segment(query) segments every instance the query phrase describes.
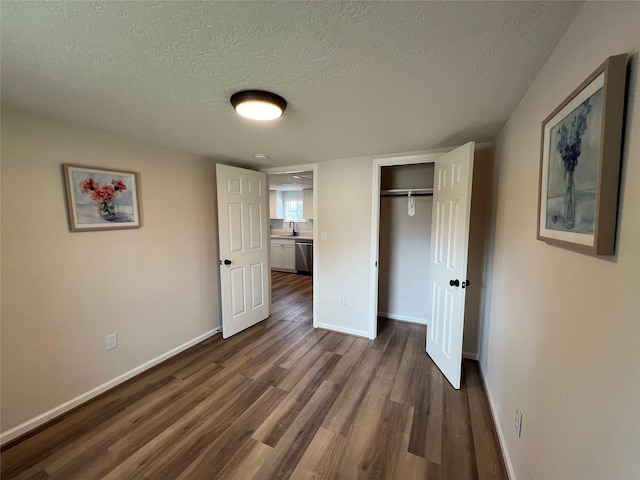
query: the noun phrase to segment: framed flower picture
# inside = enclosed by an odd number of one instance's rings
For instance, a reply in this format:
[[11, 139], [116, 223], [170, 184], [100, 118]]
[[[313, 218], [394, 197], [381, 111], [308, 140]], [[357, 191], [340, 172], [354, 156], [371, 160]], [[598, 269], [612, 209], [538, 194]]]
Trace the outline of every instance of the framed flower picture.
[[627, 54], [610, 57], [543, 121], [542, 129], [537, 238], [548, 243], [593, 255], [613, 255], [615, 248], [615, 237], [624, 112], [627, 59]]
[[140, 228], [141, 224], [140, 213], [138, 175], [134, 172], [87, 167], [76, 165], [64, 164], [63, 167], [70, 229], [72, 232]]

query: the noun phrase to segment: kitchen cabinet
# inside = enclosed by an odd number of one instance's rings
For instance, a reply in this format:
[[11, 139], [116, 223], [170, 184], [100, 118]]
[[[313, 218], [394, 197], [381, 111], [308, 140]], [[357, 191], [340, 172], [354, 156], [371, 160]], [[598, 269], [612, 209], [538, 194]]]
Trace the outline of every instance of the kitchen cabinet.
[[303, 218], [307, 220], [314, 220], [314, 210], [313, 193], [313, 189], [303, 189]]
[[277, 270], [294, 271], [296, 270], [295, 259], [295, 240], [283, 239], [271, 239], [271, 268]]
[[270, 190], [269, 200], [270, 212], [270, 219], [284, 219], [284, 208], [283, 193], [282, 191]]

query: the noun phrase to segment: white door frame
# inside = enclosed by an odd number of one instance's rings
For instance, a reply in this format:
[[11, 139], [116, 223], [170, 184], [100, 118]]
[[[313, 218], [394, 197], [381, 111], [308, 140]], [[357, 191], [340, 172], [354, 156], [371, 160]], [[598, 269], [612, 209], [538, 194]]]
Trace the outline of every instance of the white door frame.
[[[313, 277], [317, 274], [319, 267], [316, 252], [316, 248], [318, 240], [317, 192], [317, 162], [310, 164], [304, 164], [281, 167], [262, 168], [259, 171], [266, 173], [267, 175], [289, 173], [296, 173], [306, 171], [313, 171], [313, 198], [314, 204], [313, 208], [314, 212], [313, 245]], [[317, 314], [318, 309], [317, 302], [318, 296], [316, 293], [316, 288], [317, 282], [314, 281], [312, 286], [313, 294], [312, 310], [313, 320], [313, 327], [317, 328], [318, 315]], [[269, 311], [271, 314], [271, 281], [269, 284]], [[271, 258], [269, 258], [269, 267], [271, 267]]]
[[375, 339], [377, 335], [378, 291], [378, 284], [379, 238], [380, 234], [379, 230], [380, 218], [380, 195], [381, 187], [380, 182], [382, 166], [392, 166], [416, 164], [429, 163], [434, 163], [436, 159], [451, 150], [451, 148], [447, 148], [428, 153], [413, 155], [377, 158], [373, 160], [372, 217], [371, 249], [370, 300], [369, 310], [368, 335], [369, 339]]

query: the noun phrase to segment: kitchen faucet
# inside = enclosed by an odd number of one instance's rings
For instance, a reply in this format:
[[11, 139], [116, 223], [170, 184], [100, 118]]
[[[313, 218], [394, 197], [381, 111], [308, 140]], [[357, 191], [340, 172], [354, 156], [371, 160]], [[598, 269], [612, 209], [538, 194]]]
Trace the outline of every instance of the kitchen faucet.
[[298, 227], [295, 222], [291, 221], [290, 224], [291, 229], [292, 227], [292, 236], [298, 236], [299, 232]]

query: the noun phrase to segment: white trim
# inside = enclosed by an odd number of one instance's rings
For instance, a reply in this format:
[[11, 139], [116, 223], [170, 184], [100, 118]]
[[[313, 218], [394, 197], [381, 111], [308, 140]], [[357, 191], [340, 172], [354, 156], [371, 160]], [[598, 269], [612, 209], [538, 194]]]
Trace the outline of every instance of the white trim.
[[[313, 171], [315, 176], [316, 171], [317, 167], [317, 163], [312, 163], [310, 164], [303, 164], [287, 166], [262, 168], [259, 170], [269, 175], [273, 174], [290, 173], [296, 173], [308, 171]], [[315, 187], [315, 181], [314, 184]]]
[[353, 335], [366, 338], [370, 338], [367, 331], [348, 328], [340, 326], [327, 324], [319, 322], [313, 326], [316, 328], [321, 328], [327, 330]]
[[478, 361], [479, 359], [479, 353], [475, 353], [471, 352], [463, 351], [463, 358], [469, 359], [471, 360]]
[[490, 410], [496, 430], [503, 459], [507, 468], [507, 473], [510, 480], [516, 480], [515, 472], [509, 455], [505, 437], [498, 419], [495, 403], [489, 389], [488, 389], [481, 363], [479, 370], [486, 396], [488, 400]]
[[452, 149], [437, 149], [436, 151], [418, 154], [407, 154], [389, 157], [379, 157], [373, 159], [372, 187], [371, 254], [371, 263], [369, 305], [368, 338], [373, 339], [377, 338], [378, 292], [378, 285], [379, 237], [379, 227], [380, 221], [379, 214], [381, 166], [388, 166], [427, 163], [433, 163], [439, 157], [446, 153]]
[[407, 322], [427, 326], [428, 322], [426, 318], [422, 318], [403, 315], [399, 315], [385, 312], [378, 312], [377, 316], [397, 321]]
[[37, 416], [27, 421], [0, 434], [0, 445], [12, 440], [80, 405], [135, 376], [173, 356], [197, 344], [221, 331], [221, 326], [203, 334], [148, 361], [139, 366], [80, 395]]
[[384, 166], [407, 165], [412, 164], [433, 163], [439, 157], [453, 149], [453, 147], [448, 149], [439, 149], [434, 152], [415, 155], [404, 155], [391, 157], [375, 158], [374, 163], [378, 165]]
[[373, 339], [377, 338], [378, 295], [379, 273], [378, 263], [379, 261], [379, 248], [380, 198], [381, 166], [374, 159], [373, 164], [372, 182], [373, 182], [372, 190], [373, 194], [372, 203], [371, 223], [372, 227], [371, 236], [370, 282], [369, 307], [368, 338]]

